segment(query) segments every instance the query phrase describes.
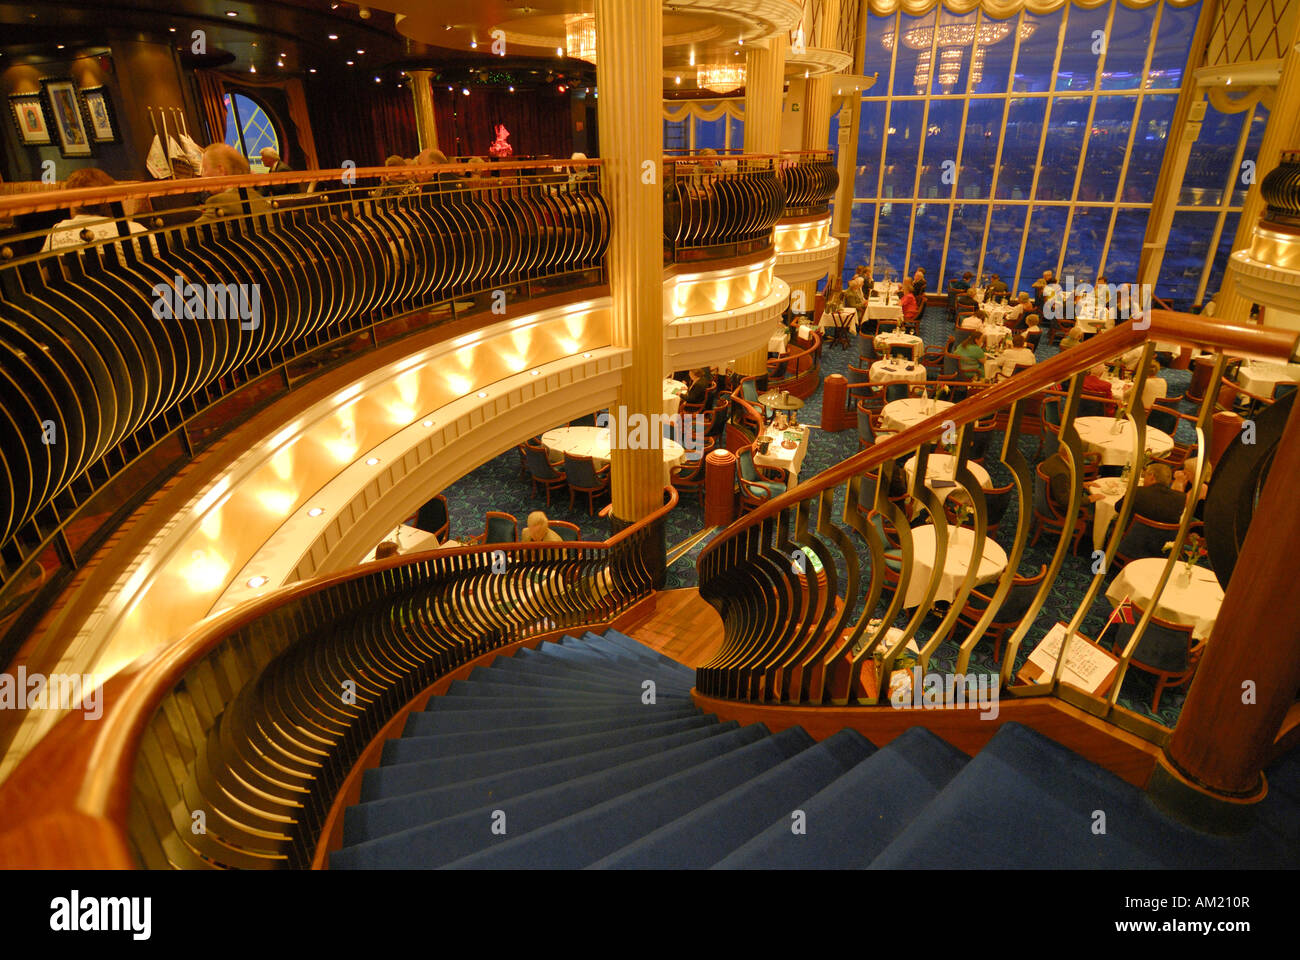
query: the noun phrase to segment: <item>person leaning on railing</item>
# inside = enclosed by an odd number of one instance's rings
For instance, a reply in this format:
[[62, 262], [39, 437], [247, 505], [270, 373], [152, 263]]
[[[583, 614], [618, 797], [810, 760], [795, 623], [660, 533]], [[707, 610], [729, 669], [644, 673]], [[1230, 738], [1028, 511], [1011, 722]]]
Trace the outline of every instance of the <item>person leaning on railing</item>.
[[[237, 150], [225, 143], [213, 143], [203, 150], [201, 177], [222, 177], [247, 176], [251, 174], [251, 168], [246, 158]], [[244, 209], [240, 191], [234, 187], [210, 195], [204, 203], [200, 220], [211, 220], [220, 217], [234, 216], [243, 213]], [[261, 214], [269, 212], [271, 204], [254, 188], [245, 188], [248, 196], [248, 208], [252, 214]]]

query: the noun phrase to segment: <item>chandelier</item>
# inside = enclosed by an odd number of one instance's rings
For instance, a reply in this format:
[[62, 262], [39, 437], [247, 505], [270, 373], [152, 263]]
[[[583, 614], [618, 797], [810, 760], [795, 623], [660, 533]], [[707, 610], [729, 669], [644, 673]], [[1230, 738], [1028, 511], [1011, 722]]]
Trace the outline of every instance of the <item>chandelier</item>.
[[593, 15], [577, 14], [565, 17], [566, 53], [568, 57], [596, 63], [596, 42], [595, 19]]
[[[974, 46], [971, 55], [971, 84], [978, 84], [983, 77], [986, 48], [1002, 41], [1011, 34], [1012, 26], [1009, 22], [983, 21], [977, 25], [970, 23], [946, 24], [938, 26], [937, 35], [933, 25], [914, 27], [902, 33], [902, 44], [906, 47], [918, 51], [914, 69], [914, 87], [924, 89], [930, 76], [934, 50], [938, 55], [938, 62], [934, 72], [935, 79], [946, 94], [959, 82], [965, 48]], [[1021, 22], [1016, 32], [1022, 42], [1032, 36], [1038, 26], [1035, 22]], [[896, 34], [892, 31], [882, 35], [880, 41], [883, 47], [892, 51]]]
[[744, 65], [706, 65], [697, 68], [697, 86], [718, 93], [724, 93], [732, 91], [744, 86], [746, 78], [746, 70]]

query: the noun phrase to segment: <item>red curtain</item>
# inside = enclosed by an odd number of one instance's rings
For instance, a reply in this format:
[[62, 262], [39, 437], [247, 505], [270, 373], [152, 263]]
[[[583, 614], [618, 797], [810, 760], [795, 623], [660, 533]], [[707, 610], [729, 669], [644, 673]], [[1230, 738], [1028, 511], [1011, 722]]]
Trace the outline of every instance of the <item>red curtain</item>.
[[573, 151], [572, 109], [569, 93], [561, 94], [552, 86], [512, 94], [505, 90], [470, 87], [470, 96], [464, 96], [458, 84], [451, 92], [435, 81], [433, 87], [434, 104], [440, 149], [449, 156], [488, 156], [488, 148], [493, 141], [495, 124], [504, 124], [510, 133], [509, 140], [517, 157], [538, 156], [569, 157]]
[[224, 142], [227, 111], [224, 102], [224, 85], [220, 74], [214, 70], [196, 69], [194, 73], [197, 84], [199, 105], [209, 136], [209, 142]]
[[252, 88], [277, 89], [284, 94], [288, 109], [287, 121], [294, 127], [294, 139], [303, 156], [298, 157], [286, 155], [282, 158], [292, 167], [299, 170], [315, 169], [319, 166], [310, 117], [301, 79], [293, 78], [260, 78], [249, 74], [229, 75], [209, 70], [196, 70], [201, 109], [214, 142], [224, 142], [227, 111], [223, 100], [227, 84]]
[[419, 153], [412, 94], [408, 87], [391, 84], [350, 86], [341, 94], [335, 77], [328, 81], [309, 76], [305, 86], [308, 111], [316, 134], [316, 146], [322, 168], [337, 168], [346, 160], [352, 160], [358, 167], [381, 166], [388, 155], [396, 154], [409, 158]]

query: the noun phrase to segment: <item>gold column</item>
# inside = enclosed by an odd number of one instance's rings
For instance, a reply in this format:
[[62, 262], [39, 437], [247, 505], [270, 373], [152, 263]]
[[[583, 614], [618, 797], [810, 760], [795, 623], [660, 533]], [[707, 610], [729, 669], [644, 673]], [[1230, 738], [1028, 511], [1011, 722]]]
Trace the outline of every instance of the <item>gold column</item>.
[[[1260, 180], [1280, 163], [1282, 150], [1300, 146], [1300, 17], [1282, 62], [1282, 69], [1257, 157], [1255, 182], [1249, 186], [1234, 240], [1233, 251], [1250, 246], [1253, 231], [1265, 209], [1259, 187]], [[1236, 324], [1249, 323], [1250, 302], [1236, 292], [1234, 272], [1229, 268], [1216, 303], [1216, 318], [1225, 323]], [[1267, 322], [1267, 310], [1261, 312], [1261, 321]]]
[[[802, 141], [804, 150], [823, 150], [829, 147], [829, 122], [831, 113], [833, 77], [824, 75], [810, 78], [806, 82]], [[834, 48], [837, 42], [840, 8], [840, 0], [823, 0], [815, 37], [809, 38], [809, 44], [824, 48]]]
[[[632, 349], [631, 365], [624, 370], [618, 408], [611, 411], [611, 420], [627, 424], [631, 436], [631, 415], [663, 415], [662, 384], [664, 369], [662, 125], [662, 16], [660, 0], [596, 0], [597, 71], [601, 117], [599, 132], [603, 195], [611, 210], [612, 226], [607, 258], [612, 304], [613, 344]], [[657, 509], [662, 503], [664, 480], [662, 449], [627, 449], [611, 436], [612, 512], [618, 521], [634, 522]]]
[[753, 353], [736, 358], [734, 365], [735, 371], [747, 377], [752, 376], [763, 376], [767, 374], [767, 350], [764, 346]]
[[439, 148], [432, 94], [432, 70], [412, 70], [407, 73], [411, 80], [411, 87], [413, 98], [418, 140], [420, 150]]
[[780, 143], [786, 52], [788, 41], [783, 33], [766, 40], [747, 46], [745, 101], [745, 119], [743, 149], [746, 154], [776, 154], [780, 152]]

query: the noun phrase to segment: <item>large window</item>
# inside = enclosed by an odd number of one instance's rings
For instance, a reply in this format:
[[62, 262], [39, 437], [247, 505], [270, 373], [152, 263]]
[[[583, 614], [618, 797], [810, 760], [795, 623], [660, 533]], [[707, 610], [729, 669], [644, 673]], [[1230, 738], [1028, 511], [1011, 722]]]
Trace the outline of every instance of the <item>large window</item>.
[[260, 151], [268, 147], [276, 151], [277, 155], [283, 156], [279, 136], [269, 114], [262, 104], [241, 93], [227, 93], [224, 98], [227, 112], [225, 142], [247, 156], [253, 173], [265, 173], [266, 169], [261, 160]]
[[[1089, 10], [1074, 4], [1056, 11], [997, 19], [979, 11], [959, 15], [940, 8], [923, 15], [868, 16], [863, 64], [880, 78], [863, 96], [847, 274], [863, 262], [877, 275], [911, 273], [923, 265], [940, 290], [961, 272], [998, 273], [1016, 289], [1026, 289], [1045, 268], [1090, 281], [1103, 272], [1111, 282], [1133, 282], [1200, 4], [1160, 0], [1137, 9], [1114, 0]], [[1157, 294], [1186, 306], [1217, 290], [1244, 191], [1242, 177], [1263, 129], [1262, 107], [1223, 118], [1210, 111], [1177, 210]]]

